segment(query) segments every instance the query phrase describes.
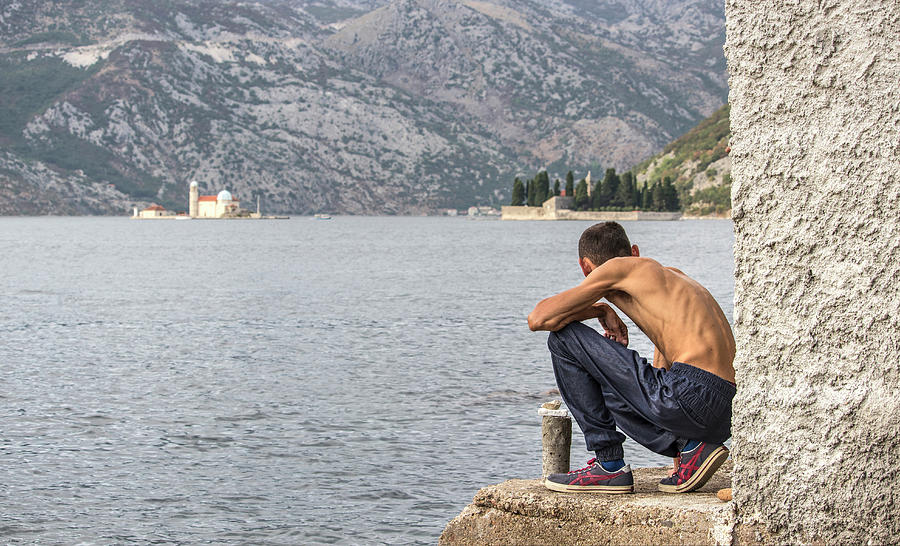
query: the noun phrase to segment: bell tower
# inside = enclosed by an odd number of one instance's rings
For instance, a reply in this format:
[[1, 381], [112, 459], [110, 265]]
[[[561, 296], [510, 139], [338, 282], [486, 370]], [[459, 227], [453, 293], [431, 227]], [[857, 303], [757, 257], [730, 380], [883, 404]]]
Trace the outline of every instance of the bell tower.
[[199, 190], [197, 181], [191, 181], [190, 185], [189, 196], [189, 216], [192, 218], [197, 218], [198, 213]]

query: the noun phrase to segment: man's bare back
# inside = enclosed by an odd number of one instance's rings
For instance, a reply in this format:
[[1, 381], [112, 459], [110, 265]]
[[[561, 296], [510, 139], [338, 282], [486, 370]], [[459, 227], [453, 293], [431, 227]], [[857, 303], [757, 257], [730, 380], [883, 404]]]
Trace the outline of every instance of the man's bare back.
[[636, 245], [632, 257], [616, 257], [596, 267], [589, 259], [583, 259], [582, 267], [587, 277], [578, 286], [539, 302], [528, 318], [530, 329], [557, 331], [572, 322], [598, 318], [603, 326], [607, 336], [627, 346], [628, 334], [624, 324], [610, 307], [598, 300], [605, 298], [621, 310], [645, 333], [655, 346], [654, 366], [669, 368], [673, 362], [681, 362], [705, 370], [733, 383], [735, 379], [733, 364], [735, 344], [730, 326], [722, 310], [708, 291], [701, 285], [677, 269], [664, 267], [654, 260], [640, 257]]

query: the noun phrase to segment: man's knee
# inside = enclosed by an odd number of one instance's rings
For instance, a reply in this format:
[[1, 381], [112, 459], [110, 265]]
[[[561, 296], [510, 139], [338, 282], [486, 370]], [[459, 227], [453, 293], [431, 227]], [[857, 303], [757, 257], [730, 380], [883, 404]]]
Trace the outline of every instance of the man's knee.
[[557, 331], [551, 332], [548, 338], [548, 347], [551, 353], [558, 354], [566, 352], [566, 346], [577, 340], [578, 336], [582, 334], [582, 329], [594, 331], [587, 326], [579, 322], [574, 322]]

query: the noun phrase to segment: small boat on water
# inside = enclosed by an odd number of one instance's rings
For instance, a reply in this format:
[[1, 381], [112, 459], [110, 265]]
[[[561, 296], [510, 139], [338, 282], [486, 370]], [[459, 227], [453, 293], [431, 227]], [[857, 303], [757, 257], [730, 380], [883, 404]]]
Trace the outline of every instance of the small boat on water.
[[333, 218], [330, 215], [322, 213], [318, 213], [314, 215], [314, 219], [321, 220], [329, 220]]

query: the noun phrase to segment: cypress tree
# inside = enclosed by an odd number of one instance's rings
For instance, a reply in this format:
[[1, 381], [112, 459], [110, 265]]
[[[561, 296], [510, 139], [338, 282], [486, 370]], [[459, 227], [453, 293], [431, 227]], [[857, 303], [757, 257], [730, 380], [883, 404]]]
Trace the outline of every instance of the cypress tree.
[[574, 178], [571, 169], [566, 176], [566, 183], [565, 187], [566, 195], [570, 197], [574, 196]]
[[612, 202], [617, 192], [619, 184], [619, 178], [614, 168], [608, 168], [605, 173], [599, 192], [601, 195], [600, 200], [601, 206], [609, 206]]
[[535, 185], [533, 180], [529, 179], [526, 184], [527, 206], [535, 206]]
[[638, 186], [636, 177], [633, 177], [633, 186], [632, 184], [633, 192], [633, 202], [636, 209], [641, 208], [642, 204], [642, 192]]
[[536, 187], [535, 192], [535, 206], [541, 206], [548, 197], [549, 191], [549, 177], [545, 170], [537, 174], [534, 183]]
[[560, 180], [556, 179], [554, 184], [553, 193], [554, 196], [559, 196], [560, 194]]
[[600, 210], [601, 208], [609, 205], [609, 202], [604, 200], [602, 194], [602, 180], [598, 180], [594, 185], [592, 193], [592, 203], [591, 205], [593, 210]]
[[634, 207], [635, 203], [634, 196], [635, 190], [634, 175], [629, 171], [622, 174], [617, 192], [612, 202], [613, 206], [629, 208]]
[[517, 177], [515, 177], [512, 193], [511, 206], [522, 206], [524, 203], [524, 187], [520, 179]]
[[585, 210], [589, 205], [588, 201], [587, 188], [587, 183], [583, 178], [578, 184], [575, 190], [575, 206], [576, 210]]
[[657, 181], [653, 186], [652, 190], [651, 205], [651, 209], [654, 211], [661, 211], [665, 210], [666, 203], [665, 202], [665, 195], [661, 181]]
[[664, 205], [666, 211], [675, 211], [679, 210], [680, 206], [679, 200], [676, 189], [670, 177], [666, 177], [663, 182], [662, 186]]
[[645, 181], [642, 188], [641, 193], [641, 209], [647, 211], [652, 208], [652, 199], [651, 190], [648, 186], [648, 181]]

